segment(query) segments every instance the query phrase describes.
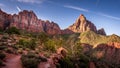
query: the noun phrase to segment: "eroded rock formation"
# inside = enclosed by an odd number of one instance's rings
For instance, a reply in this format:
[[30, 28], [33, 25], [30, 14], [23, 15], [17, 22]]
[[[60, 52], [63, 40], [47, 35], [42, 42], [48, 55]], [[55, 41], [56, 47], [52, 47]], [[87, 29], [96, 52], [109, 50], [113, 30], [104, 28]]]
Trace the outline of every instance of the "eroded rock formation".
[[97, 31], [97, 29], [95, 25], [91, 22], [87, 20], [85, 16], [82, 14], [81, 14], [78, 18], [73, 25], [69, 26], [67, 29], [77, 33], [88, 31], [90, 31], [90, 30], [95, 32], [96, 33], [103, 35], [107, 35], [106, 34], [103, 28]]
[[56, 23], [48, 21], [48, 20], [45, 21], [37, 18], [36, 14], [32, 11], [24, 10], [20, 12], [17, 14], [12, 14], [14, 15], [8, 14], [6, 13], [1, 10], [0, 11], [0, 28], [5, 30], [5, 29], [9, 27], [13, 27], [13, 26], [19, 29], [25, 30], [31, 32], [45, 32], [45, 33], [54, 35], [55, 34], [67, 34], [78, 33], [91, 30], [92, 31], [93, 31], [99, 34], [106, 35], [104, 29], [101, 29], [97, 31], [96, 26], [92, 23], [86, 19], [86, 17], [82, 14], [81, 14], [74, 24], [70, 26], [66, 29], [62, 30], [60, 28]]

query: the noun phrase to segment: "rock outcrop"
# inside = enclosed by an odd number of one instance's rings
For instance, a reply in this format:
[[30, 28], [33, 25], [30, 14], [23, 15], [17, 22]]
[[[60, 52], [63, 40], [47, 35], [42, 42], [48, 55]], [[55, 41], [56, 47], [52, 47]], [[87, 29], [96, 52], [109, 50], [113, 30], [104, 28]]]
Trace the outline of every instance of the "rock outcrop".
[[37, 17], [34, 13], [33, 11], [29, 11], [25, 10], [21, 12], [17, 15], [13, 15], [13, 21], [11, 25], [12, 26], [17, 26], [19, 28], [26, 29], [24, 30], [35, 32], [44, 32], [50, 34], [61, 34], [61, 31], [59, 27], [56, 23], [52, 22], [47, 21], [49, 20], [45, 21], [41, 20], [37, 18]]
[[12, 20], [12, 16], [11, 15], [4, 12], [0, 9], [0, 29], [4, 29], [9, 26], [10, 26], [10, 21]]
[[97, 33], [102, 35], [106, 35], [105, 30], [102, 28], [98, 30]]
[[76, 33], [78, 33], [88, 31], [94, 31], [94, 32], [102, 35], [106, 35], [106, 34], [103, 28], [99, 30], [97, 30], [96, 26], [91, 22], [87, 20], [85, 16], [82, 14], [81, 14], [73, 25], [69, 26], [67, 29]]
[[51, 35], [56, 34], [61, 34], [61, 30], [59, 26], [55, 23], [53, 22], [49, 22], [48, 20], [46, 21], [39, 19], [37, 17], [34, 13], [33, 11], [24, 10], [20, 12], [17, 14], [11, 15], [6, 13], [1, 10], [0, 11], [0, 27], [1, 29], [5, 29], [9, 27], [13, 27], [13, 26], [19, 29], [25, 30], [31, 32], [44, 32], [48, 34], [53, 34]]
[[98, 68], [102, 66], [104, 68], [119, 68], [120, 66], [119, 67], [120, 63], [120, 57], [119, 59], [120, 55], [120, 43], [116, 42], [110, 42], [106, 44], [98, 44], [94, 49], [91, 45], [87, 44], [82, 44], [83, 48], [83, 51], [82, 52], [86, 55], [91, 57], [92, 58], [90, 62], [93, 62], [91, 63], [93, 64], [90, 63], [90, 68], [94, 67], [92, 68]]
[[97, 32], [96, 26], [92, 23], [90, 21], [86, 20], [86, 18], [82, 13], [79, 18], [78, 18], [74, 24], [67, 28], [70, 30], [74, 32], [79, 32], [77, 33], [82, 32], [83, 32], [91, 30], [92, 31]]
[[[111, 67], [119, 68], [120, 62], [120, 58], [119, 60], [120, 54], [119, 55], [120, 51], [120, 43], [112, 42], [107, 44], [102, 44], [98, 45], [95, 49], [98, 51], [101, 51], [103, 53], [103, 57], [102, 57], [107, 64], [109, 64], [110, 68]], [[113, 59], [114, 59], [114, 60], [113, 61]]]

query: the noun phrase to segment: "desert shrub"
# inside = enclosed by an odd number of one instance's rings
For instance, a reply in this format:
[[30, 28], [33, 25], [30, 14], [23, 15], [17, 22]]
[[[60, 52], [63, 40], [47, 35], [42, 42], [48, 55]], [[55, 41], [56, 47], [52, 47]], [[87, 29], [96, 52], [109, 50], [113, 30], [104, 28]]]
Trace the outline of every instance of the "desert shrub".
[[24, 48], [35, 49], [36, 45], [36, 43], [34, 39], [29, 40], [21, 39], [20, 39], [18, 43], [22, 48]]
[[55, 65], [59, 68], [77, 68], [75, 67], [84, 68], [88, 68], [89, 66], [89, 58], [84, 55], [80, 55], [79, 57], [73, 57], [67, 56], [63, 58], [58, 61], [58, 65]]
[[20, 30], [15, 27], [11, 27], [9, 28], [5, 31], [5, 32], [9, 34], [20, 34]]
[[41, 60], [40, 60], [39, 56], [38, 56], [34, 53], [30, 52], [26, 55], [22, 55], [21, 59], [22, 63], [22, 65], [26, 68], [37, 68], [37, 67]]
[[50, 58], [51, 53], [49, 52], [45, 52], [44, 55], [45, 57]]
[[[22, 60], [22, 63], [25, 68], [37, 68], [38, 62], [38, 60], [34, 58], [24, 58], [26, 59]], [[23, 57], [22, 56], [22, 58], [23, 58]]]
[[43, 62], [47, 62], [47, 58], [46, 58], [39, 56], [38, 58]]
[[31, 49], [27, 48], [24, 50], [31, 51], [29, 50]]
[[45, 43], [45, 50], [51, 51], [53, 52], [57, 51], [56, 50], [55, 46], [56, 47], [55, 41], [54, 41], [50, 39]]
[[29, 54], [27, 55], [22, 55], [21, 59], [22, 63], [22, 65], [26, 68], [37, 68], [37, 66], [39, 62], [38, 58], [37, 60], [35, 56], [36, 55]]
[[19, 48], [19, 45], [12, 45], [12, 48], [17, 49]]
[[8, 39], [9, 37], [10, 36], [6, 33], [5, 33], [2, 38], [2, 41], [4, 39]]
[[17, 52], [18, 53], [22, 54], [23, 52], [23, 50], [22, 49], [18, 49]]
[[0, 67], [3, 63], [2, 60], [0, 60]]
[[3, 50], [8, 47], [4, 46], [0, 46], [0, 50]]
[[48, 39], [47, 33], [46, 35], [44, 32], [42, 32], [40, 33], [35, 37], [39, 38], [39, 39], [41, 43], [41, 44], [46, 42]]
[[6, 56], [4, 53], [0, 52], [0, 58], [1, 60], [5, 58]]
[[0, 26], [0, 34], [3, 34], [4, 32], [2, 28]]
[[89, 66], [89, 58], [83, 54], [81, 54], [79, 58], [79, 60], [77, 60], [77, 63], [80, 68], [88, 68]]
[[13, 53], [13, 50], [9, 48], [4, 49], [5, 51], [5, 52], [9, 53]]
[[13, 52], [10, 48], [6, 48], [5, 51], [8, 53], [13, 53]]
[[67, 56], [68, 57], [63, 58], [58, 61], [59, 64], [56, 66], [59, 68], [75, 68], [74, 63], [73, 63], [71, 58]]

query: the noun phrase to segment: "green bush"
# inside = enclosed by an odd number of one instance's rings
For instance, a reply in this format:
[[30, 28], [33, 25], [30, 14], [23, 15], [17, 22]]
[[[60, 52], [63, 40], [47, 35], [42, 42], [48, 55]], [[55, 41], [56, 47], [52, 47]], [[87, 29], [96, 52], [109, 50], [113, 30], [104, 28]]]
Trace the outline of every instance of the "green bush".
[[37, 37], [38, 39], [39, 37], [39, 39], [41, 43], [41, 44], [46, 42], [48, 39], [48, 38], [47, 34], [46, 34], [42, 32], [38, 34]]
[[21, 46], [23, 48], [35, 49], [36, 45], [36, 43], [34, 39], [30, 40], [20, 39], [18, 43], [20, 47]]
[[17, 52], [18, 53], [22, 54], [23, 52], [23, 50], [22, 49], [18, 49]]
[[0, 54], [0, 58], [1, 60], [5, 58], [7, 56], [5, 54], [1, 52]]
[[22, 60], [22, 63], [25, 68], [37, 68], [38, 62], [38, 60], [34, 58], [24, 58], [26, 59]]
[[26, 55], [22, 55], [21, 59], [22, 63], [22, 65], [26, 68], [37, 68], [38, 64], [39, 64], [40, 60], [37, 55], [31, 52], [30, 52]]
[[47, 59], [43, 57], [39, 56], [38, 58], [43, 62], [47, 62]]
[[0, 66], [4, 64], [3, 63], [1, 59], [0, 62]]
[[5, 32], [9, 34], [20, 34], [20, 30], [15, 27], [11, 27], [9, 28], [5, 31]]
[[58, 65], [57, 66], [56, 64], [57, 68], [77, 68], [75, 67], [84, 68], [88, 68], [89, 66], [89, 58], [84, 55], [81, 54], [79, 57], [73, 57], [67, 56], [63, 58], [58, 61]]
[[9, 49], [11, 48], [7, 48], [4, 50], [8, 53], [13, 53], [13, 50]]
[[45, 50], [51, 51], [53, 52], [57, 51], [56, 50], [55, 46], [56, 47], [55, 41], [54, 41], [50, 39], [45, 43]]
[[4, 41], [4, 39], [9, 39], [9, 35], [6, 33], [5, 33], [2, 38], [1, 40]]
[[8, 47], [4, 46], [0, 46], [0, 50], [3, 50]]
[[89, 66], [89, 58], [86, 56], [82, 54], [81, 54], [79, 58], [80, 58], [78, 61], [78, 66], [81, 68], [88, 68]]
[[63, 58], [58, 61], [59, 65], [56, 66], [59, 68], [75, 68], [74, 64], [70, 57], [66, 56], [68, 57]]

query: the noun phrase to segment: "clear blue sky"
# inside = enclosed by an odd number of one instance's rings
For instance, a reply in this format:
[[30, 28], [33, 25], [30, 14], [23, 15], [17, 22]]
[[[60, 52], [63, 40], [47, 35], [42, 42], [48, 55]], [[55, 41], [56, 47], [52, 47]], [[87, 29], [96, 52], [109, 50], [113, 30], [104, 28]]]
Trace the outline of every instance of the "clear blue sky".
[[62, 29], [66, 28], [70, 25], [74, 23], [77, 18], [78, 18], [80, 14], [84, 14], [88, 20], [89, 20], [95, 24], [98, 29], [100, 28], [104, 28], [107, 34], [109, 35], [114, 33], [120, 36], [120, 0], [0, 0], [0, 8], [6, 12], [11, 14], [18, 13], [20, 9], [18, 8], [17, 10], [17, 6], [18, 6], [22, 9], [20, 10], [33, 10], [38, 17], [40, 19], [53, 21], [58, 24], [61, 28]]

